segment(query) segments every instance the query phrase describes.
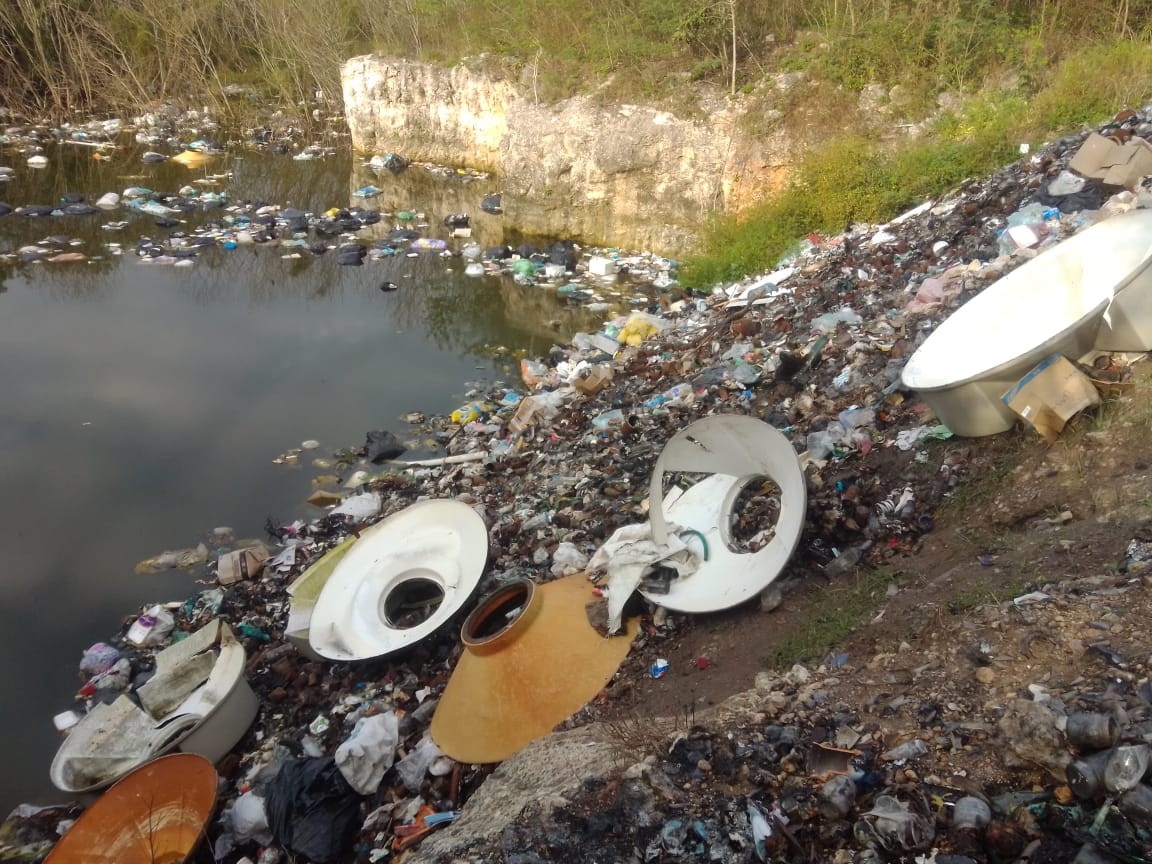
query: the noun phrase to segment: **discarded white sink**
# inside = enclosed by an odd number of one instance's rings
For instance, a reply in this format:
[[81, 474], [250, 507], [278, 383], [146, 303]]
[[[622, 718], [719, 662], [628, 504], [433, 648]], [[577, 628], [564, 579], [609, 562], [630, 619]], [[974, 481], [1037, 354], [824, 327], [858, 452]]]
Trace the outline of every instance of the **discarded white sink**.
[[89, 794], [105, 787], [151, 759], [175, 749], [219, 762], [236, 744], [255, 718], [259, 702], [245, 679], [246, 653], [227, 625], [217, 619], [200, 630], [156, 654], [157, 674], [136, 691], [143, 708], [124, 694], [111, 704], [98, 705], [74, 726], [58, 750], [50, 769], [51, 782], [62, 791], [74, 794]]
[[[650, 481], [649, 501], [663, 503], [652, 507], [649, 515], [653, 540], [660, 545], [667, 541], [669, 522], [683, 527], [680, 535], [693, 551], [704, 552], [699, 546], [707, 545], [707, 555], [693, 574], [671, 580], [667, 593], [642, 592], [648, 600], [677, 612], [702, 613], [727, 609], [756, 596], [778, 576], [793, 554], [801, 536], [806, 516], [806, 482], [796, 454], [787, 437], [757, 418], [735, 415], [714, 415], [692, 423], [669, 440], [658, 459]], [[734, 549], [731, 530], [734, 505], [742, 490], [753, 481], [767, 477], [780, 488], [780, 511], [773, 539], [756, 553]], [[663, 497], [664, 474], [672, 472], [712, 474], [683, 492], [676, 488]], [[703, 545], [691, 532], [702, 534]]]
[[[316, 601], [308, 632], [309, 644], [319, 656], [332, 660], [352, 661], [382, 656], [412, 645], [434, 632], [461, 609], [478, 585], [488, 558], [488, 534], [483, 519], [467, 504], [454, 500], [419, 501], [366, 529], [336, 565]], [[438, 601], [434, 611], [412, 624], [404, 621], [405, 605], [421, 605], [429, 608]]]
[[975, 437], [1000, 433], [1013, 427], [1017, 417], [1001, 402], [1001, 396], [1044, 357], [1057, 353], [1076, 360], [1094, 347], [1105, 310], [1111, 302], [1116, 279], [1102, 269], [1087, 268], [1081, 255], [1064, 253], [1065, 243], [1042, 254], [989, 286], [946, 319], [913, 354], [902, 372], [903, 383], [921, 395], [944, 425], [957, 435]]
[[336, 566], [356, 541], [356, 537], [350, 536], [329, 550], [310, 566], [285, 589], [290, 597], [289, 616], [285, 631], [285, 638], [302, 654], [312, 660], [323, 660], [311, 647], [308, 641], [313, 611], [318, 598]]

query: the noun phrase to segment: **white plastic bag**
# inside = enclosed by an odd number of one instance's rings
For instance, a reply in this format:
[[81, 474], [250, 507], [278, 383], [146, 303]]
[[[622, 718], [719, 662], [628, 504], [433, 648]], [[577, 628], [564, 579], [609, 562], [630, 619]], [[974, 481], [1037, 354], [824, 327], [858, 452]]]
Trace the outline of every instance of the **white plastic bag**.
[[174, 618], [170, 612], [162, 606], [154, 605], [133, 622], [127, 633], [127, 640], [138, 647], [156, 646], [164, 642], [174, 628]]
[[233, 834], [236, 841], [241, 844], [253, 841], [265, 846], [273, 841], [267, 818], [264, 798], [251, 792], [247, 792], [237, 798], [229, 812]]
[[553, 562], [550, 570], [554, 576], [560, 577], [569, 575], [583, 571], [588, 565], [589, 557], [570, 542], [564, 541], [559, 544], [552, 557]]
[[394, 762], [396, 748], [399, 742], [399, 720], [394, 712], [360, 718], [355, 725], [349, 738], [337, 748], [334, 758], [341, 773], [352, 788], [362, 795], [370, 795], [376, 792], [385, 774]]
[[444, 754], [439, 748], [429, 737], [425, 736], [414, 749], [403, 758], [397, 765], [397, 773], [409, 791], [414, 792], [419, 791], [425, 776], [434, 762]]

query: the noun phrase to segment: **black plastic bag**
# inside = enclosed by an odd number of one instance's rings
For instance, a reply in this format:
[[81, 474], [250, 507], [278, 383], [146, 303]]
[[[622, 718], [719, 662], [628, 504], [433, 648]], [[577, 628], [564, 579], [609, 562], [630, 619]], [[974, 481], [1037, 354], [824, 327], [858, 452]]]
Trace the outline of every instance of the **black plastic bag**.
[[368, 432], [366, 437], [365, 454], [366, 458], [374, 464], [393, 459], [405, 452], [407, 448], [402, 444], [393, 433], [385, 430], [374, 430]]
[[314, 864], [336, 864], [347, 859], [361, 824], [360, 797], [347, 782], [331, 757], [304, 759], [285, 763], [268, 785], [265, 801], [269, 826], [277, 843], [290, 854], [301, 856]]

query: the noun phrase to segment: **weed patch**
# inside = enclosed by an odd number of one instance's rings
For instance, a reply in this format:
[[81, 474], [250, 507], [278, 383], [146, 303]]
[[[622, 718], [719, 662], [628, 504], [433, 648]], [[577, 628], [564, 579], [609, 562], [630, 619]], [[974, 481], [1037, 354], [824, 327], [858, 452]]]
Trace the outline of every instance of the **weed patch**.
[[883, 603], [889, 586], [898, 583], [906, 574], [886, 569], [860, 570], [850, 584], [830, 587], [816, 596], [809, 597], [805, 607], [792, 613], [804, 617], [808, 625], [800, 633], [776, 648], [764, 661], [771, 668], [786, 668], [800, 661], [820, 661], [855, 628], [871, 618]]

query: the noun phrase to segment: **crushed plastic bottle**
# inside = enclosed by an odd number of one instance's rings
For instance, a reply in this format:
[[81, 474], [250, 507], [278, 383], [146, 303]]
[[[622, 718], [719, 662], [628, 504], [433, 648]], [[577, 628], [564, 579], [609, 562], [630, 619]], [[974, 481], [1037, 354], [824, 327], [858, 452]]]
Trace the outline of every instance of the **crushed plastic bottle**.
[[842, 307], [842, 308], [819, 316], [812, 321], [812, 330], [821, 333], [829, 333], [835, 331], [841, 323], [850, 326], [858, 326], [864, 323], [862, 318], [852, 307]]
[[1119, 794], [1126, 792], [1134, 788], [1148, 771], [1152, 749], [1146, 744], [1120, 746], [1114, 749], [1104, 771], [1104, 784], [1109, 791]]

